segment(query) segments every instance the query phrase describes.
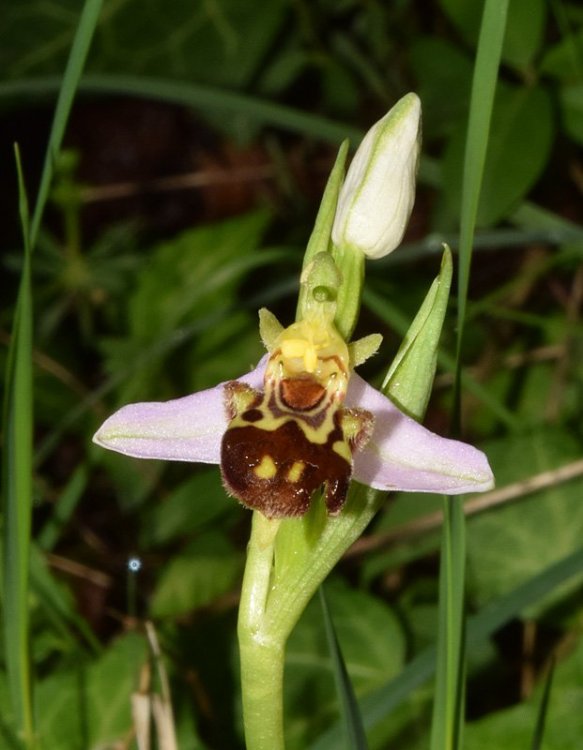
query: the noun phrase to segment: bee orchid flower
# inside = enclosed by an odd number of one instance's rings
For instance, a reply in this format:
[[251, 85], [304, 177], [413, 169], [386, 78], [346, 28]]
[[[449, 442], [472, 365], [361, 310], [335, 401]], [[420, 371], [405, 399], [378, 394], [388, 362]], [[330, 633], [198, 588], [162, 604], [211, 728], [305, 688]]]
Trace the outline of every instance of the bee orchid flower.
[[236, 379], [176, 400], [126, 405], [106, 420], [94, 437], [94, 443], [132, 457], [220, 464], [224, 487], [246, 506], [261, 511], [268, 519], [303, 515], [308, 509], [313, 492], [322, 487], [329, 514], [340, 513], [351, 479], [381, 490], [455, 494], [485, 491], [493, 486], [493, 477], [485, 455], [472, 446], [434, 434], [400, 411], [387, 397], [369, 385], [353, 371], [354, 353], [335, 330], [332, 321], [317, 315], [283, 329], [266, 310], [277, 329], [266, 343], [269, 351], [254, 370]]

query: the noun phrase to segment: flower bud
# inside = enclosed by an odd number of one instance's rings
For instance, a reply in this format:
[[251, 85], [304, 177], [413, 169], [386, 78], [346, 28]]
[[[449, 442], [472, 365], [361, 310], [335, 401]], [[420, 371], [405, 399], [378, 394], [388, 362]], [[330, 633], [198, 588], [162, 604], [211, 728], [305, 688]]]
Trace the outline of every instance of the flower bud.
[[332, 233], [333, 243], [338, 247], [346, 247], [359, 250], [370, 258], [381, 258], [394, 250], [401, 241], [414, 203], [415, 181], [419, 153], [421, 104], [416, 94], [410, 93], [405, 96], [379, 121], [368, 132], [361, 143], [353, 159], [340, 192]]

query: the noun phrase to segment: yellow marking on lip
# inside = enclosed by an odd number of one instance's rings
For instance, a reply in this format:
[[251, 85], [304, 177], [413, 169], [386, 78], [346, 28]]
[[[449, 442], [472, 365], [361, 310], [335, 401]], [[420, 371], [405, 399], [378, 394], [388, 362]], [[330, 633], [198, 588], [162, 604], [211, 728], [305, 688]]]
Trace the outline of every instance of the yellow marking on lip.
[[336, 452], [340, 456], [345, 459], [348, 463], [352, 464], [352, 454], [349, 446], [347, 442], [343, 441], [335, 441], [331, 449]]
[[303, 461], [295, 461], [292, 465], [287, 475], [287, 480], [292, 483], [297, 483], [301, 478], [304, 471], [305, 465]]
[[258, 479], [266, 480], [272, 479], [277, 473], [277, 468], [271, 456], [266, 453], [262, 458], [260, 463], [252, 470]]

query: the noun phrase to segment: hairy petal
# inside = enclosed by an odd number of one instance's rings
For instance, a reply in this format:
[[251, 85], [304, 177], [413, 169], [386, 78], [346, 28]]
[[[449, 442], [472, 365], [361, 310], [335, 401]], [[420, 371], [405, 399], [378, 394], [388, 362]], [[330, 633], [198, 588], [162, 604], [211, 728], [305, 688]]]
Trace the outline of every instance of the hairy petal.
[[[108, 418], [93, 437], [93, 441], [103, 447], [135, 458], [159, 459], [219, 464], [221, 440], [228, 423], [224, 395], [224, 383], [215, 387], [181, 398], [165, 402], [150, 402], [131, 404], [123, 407]], [[265, 356], [256, 368], [238, 380], [256, 388], [261, 387], [266, 360]]]
[[348, 406], [358, 406], [374, 413], [375, 421], [372, 436], [361, 452], [354, 456], [354, 479], [377, 489], [457, 494], [484, 491], [493, 487], [493, 476], [486, 457], [482, 452], [467, 444], [457, 441], [439, 437], [399, 411], [393, 403], [353, 372], [350, 380], [346, 401]]

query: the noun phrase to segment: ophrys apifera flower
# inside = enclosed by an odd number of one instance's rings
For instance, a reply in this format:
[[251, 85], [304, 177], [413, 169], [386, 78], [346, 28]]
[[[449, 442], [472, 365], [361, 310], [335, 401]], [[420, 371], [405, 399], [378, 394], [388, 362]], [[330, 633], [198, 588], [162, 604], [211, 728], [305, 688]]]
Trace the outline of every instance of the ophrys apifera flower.
[[309, 318], [283, 329], [269, 312], [262, 312], [264, 339], [269, 351], [254, 370], [237, 379], [177, 400], [134, 404], [123, 407], [104, 423], [93, 438], [100, 446], [134, 457], [220, 464], [225, 488], [245, 505], [271, 517], [299, 516], [307, 511], [313, 492], [322, 487], [328, 512], [340, 513], [351, 478], [377, 489], [455, 494], [488, 490], [494, 482], [485, 454], [469, 445], [437, 436], [401, 412], [390, 400], [359, 377], [353, 370], [379, 343], [371, 340], [368, 345], [345, 344], [328, 315], [315, 313]]

